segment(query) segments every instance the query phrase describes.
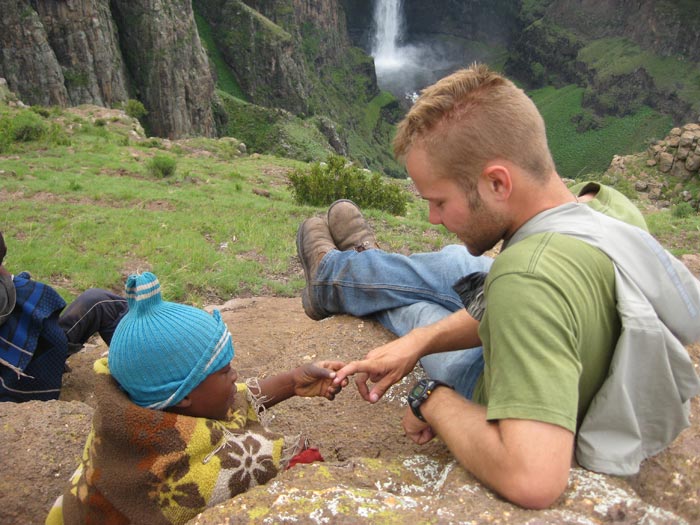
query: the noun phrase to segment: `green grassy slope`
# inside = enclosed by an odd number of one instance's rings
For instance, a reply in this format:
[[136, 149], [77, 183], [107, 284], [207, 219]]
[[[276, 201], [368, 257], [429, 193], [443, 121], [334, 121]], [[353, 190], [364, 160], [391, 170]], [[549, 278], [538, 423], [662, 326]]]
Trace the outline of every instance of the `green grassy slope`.
[[583, 89], [573, 85], [557, 89], [553, 87], [542, 88], [529, 93], [543, 115], [548, 131], [548, 140], [560, 175], [569, 178], [580, 178], [588, 173], [599, 173], [607, 169], [614, 154], [628, 154], [643, 150], [650, 140], [662, 138], [672, 126], [671, 119], [645, 107], [636, 113], [626, 117], [608, 117], [602, 120], [599, 128], [578, 133], [573, 118], [582, 113], [581, 103]]
[[[28, 110], [16, 110], [0, 104], [0, 229], [4, 234], [9, 250], [5, 263], [14, 272], [28, 270], [35, 278], [52, 284], [68, 300], [92, 285], [122, 292], [125, 277], [134, 272], [149, 270], [162, 277], [167, 298], [195, 304], [222, 302], [234, 296], [267, 295], [297, 296], [303, 286], [303, 273], [296, 257], [295, 236], [299, 224], [308, 217], [326, 210], [294, 204], [285, 173], [305, 163], [280, 157], [261, 155], [239, 155], [235, 139], [190, 139], [172, 143], [158, 139], [134, 138], [135, 121], [115, 111], [86, 107], [63, 111], [54, 110], [41, 117]], [[408, 252], [436, 249], [456, 239], [442, 229], [428, 224], [425, 202], [412, 196], [407, 215], [401, 218], [369, 209], [367, 214], [377, 227], [379, 240], [387, 249]], [[39, 131], [31, 140], [14, 140], [13, 125], [30, 112]], [[166, 157], [175, 161], [175, 173], [165, 178], [153, 174], [149, 168], [154, 157]]]

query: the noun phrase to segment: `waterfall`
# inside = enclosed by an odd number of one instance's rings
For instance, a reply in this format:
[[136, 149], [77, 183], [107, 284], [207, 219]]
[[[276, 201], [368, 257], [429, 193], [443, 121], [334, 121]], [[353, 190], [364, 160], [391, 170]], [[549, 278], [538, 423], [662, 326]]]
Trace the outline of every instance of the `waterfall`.
[[417, 90], [432, 82], [429, 68], [437, 62], [430, 58], [425, 48], [405, 43], [403, 0], [374, 0], [373, 22], [374, 34], [371, 53], [374, 59], [375, 69], [378, 83], [381, 88], [389, 91], [399, 98], [413, 100]]
[[402, 0], [375, 0], [374, 15], [374, 23], [376, 30], [372, 52], [377, 70], [387, 70], [395, 69], [401, 66], [402, 61], [400, 56], [398, 44], [402, 35], [403, 25], [403, 17]]

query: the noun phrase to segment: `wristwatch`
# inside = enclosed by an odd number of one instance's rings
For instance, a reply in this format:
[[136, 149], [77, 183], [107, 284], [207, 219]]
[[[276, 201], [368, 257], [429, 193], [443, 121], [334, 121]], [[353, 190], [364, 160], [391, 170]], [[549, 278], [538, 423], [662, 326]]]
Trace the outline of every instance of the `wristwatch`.
[[420, 411], [420, 406], [424, 403], [437, 387], [444, 386], [453, 389], [453, 387], [441, 381], [432, 379], [420, 379], [413, 387], [410, 391], [407, 397], [408, 404], [415, 416], [422, 421], [426, 421], [425, 420]]

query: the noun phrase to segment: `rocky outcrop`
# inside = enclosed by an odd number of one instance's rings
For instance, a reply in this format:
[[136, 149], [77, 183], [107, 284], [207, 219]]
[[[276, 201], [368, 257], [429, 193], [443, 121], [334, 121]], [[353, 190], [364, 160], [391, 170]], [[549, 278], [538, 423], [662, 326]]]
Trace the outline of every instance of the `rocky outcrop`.
[[[675, 123], [683, 120], [686, 116], [692, 113], [691, 104], [687, 101], [681, 100], [677, 93], [668, 91], [658, 87], [654, 79], [644, 67], [640, 67], [631, 72], [612, 75], [605, 77], [599, 77], [594, 70], [587, 71], [588, 83], [581, 105], [592, 108], [598, 115], [607, 115], [624, 116], [638, 111], [642, 105], [646, 105], [672, 117]], [[579, 62], [580, 68], [584, 66]]]
[[[666, 173], [682, 182], [687, 182], [693, 179], [700, 181], [700, 123], [689, 123], [681, 127], [673, 128], [665, 138], [652, 143], [648, 149], [649, 161], [646, 163], [650, 166], [656, 166], [661, 173]], [[692, 201], [693, 197], [689, 195], [688, 201]], [[697, 200], [694, 205], [697, 209]]]
[[547, 9], [547, 17], [553, 21], [561, 24], [578, 35], [590, 39], [609, 37], [624, 37], [644, 48], [664, 57], [679, 56], [691, 61], [700, 61], [700, 28], [698, 24], [700, 13], [696, 2], [683, 2], [663, 3], [652, 0], [554, 0]]
[[38, 14], [48, 39], [62, 70], [69, 105], [77, 106], [84, 103], [110, 107], [128, 98], [126, 75], [119, 47], [117, 29], [112, 18], [108, 3], [100, 0], [71, 0], [58, 2], [33, 0], [31, 4]]
[[0, 0], [0, 76], [6, 78], [10, 88], [27, 104], [68, 106], [86, 103], [110, 107], [132, 98], [139, 99], [149, 112], [146, 121], [150, 132], [156, 135], [173, 138], [189, 135], [213, 135], [214, 128], [211, 104], [213, 85], [206, 54], [199, 40], [190, 1], [142, 0], [137, 1], [69, 0], [58, 2], [43, 0]]
[[240, 85], [253, 102], [259, 105], [283, 108], [297, 115], [313, 114], [328, 109], [314, 103], [316, 86], [320, 83], [319, 78], [328, 68], [340, 66], [349, 47], [344, 13], [336, 0], [323, 0], [315, 2], [300, 0], [271, 1], [264, 0], [200, 0], [196, 6], [213, 29], [216, 41], [227, 64], [235, 74]]
[[579, 468], [571, 471], [568, 491], [549, 509], [540, 511], [522, 509], [501, 499], [480, 484], [454, 461], [438, 461], [426, 456], [419, 455], [389, 460], [383, 459], [355, 458], [343, 464], [316, 464], [296, 466], [264, 486], [252, 490], [204, 512], [189, 522], [193, 525], [217, 525], [228, 523], [264, 524], [290, 522], [294, 523], [373, 524], [378, 523], [399, 525], [436, 523], [451, 524], [465, 523], [532, 524], [552, 525], [566, 523], [647, 523], [675, 525], [688, 523], [677, 514], [642, 501], [630, 486], [622, 480], [600, 475]]
[[147, 119], [151, 133], [162, 137], [175, 138], [187, 135], [214, 136], [214, 125], [211, 103], [214, 87], [207, 56], [196, 28], [191, 0], [112, 0], [112, 8], [120, 33], [120, 39], [129, 73], [136, 87], [137, 98], [143, 102], [149, 112]]
[[[700, 123], [690, 123], [674, 128], [662, 139], [651, 142], [646, 151], [625, 155], [615, 155], [600, 181], [619, 187], [638, 204], [641, 209], [670, 209], [675, 214], [690, 214], [693, 210], [700, 211], [700, 192], [698, 188], [700, 181]], [[695, 274], [700, 276], [699, 258], [697, 254], [680, 257], [683, 261]], [[660, 239], [666, 245], [673, 245], [673, 240], [659, 231]], [[666, 247], [671, 249], [679, 247], [674, 246]], [[691, 256], [693, 261], [686, 258]]]
[[263, 14], [240, 0], [203, 0], [198, 3], [198, 8], [211, 26], [221, 52], [227, 64], [234, 73], [240, 85], [251, 101], [263, 106], [279, 107], [299, 115], [308, 113], [308, 101], [311, 87], [308, 80], [309, 76], [302, 56], [292, 33]]
[[579, 84], [582, 80], [582, 71], [576, 57], [583, 44], [555, 24], [536, 21], [524, 29], [512, 45], [510, 54], [505, 66], [507, 73], [515, 78], [524, 80], [530, 88], [536, 88], [551, 84], [563, 85], [570, 84]]
[[[651, 58], [675, 57], [680, 63], [700, 61], [700, 11], [687, 3], [661, 4], [652, 0], [635, 1], [631, 0], [550, 0], [538, 4], [540, 10], [535, 13], [524, 8], [521, 14], [522, 29], [511, 48], [505, 71], [532, 88], [552, 84], [574, 83], [587, 87], [583, 104], [601, 115], [623, 116], [638, 110], [642, 105], [646, 105], [672, 117], [677, 124], [696, 117], [698, 108], [693, 89], [684, 84], [695, 82], [693, 73], [671, 84], [648, 64]], [[613, 59], [621, 63], [611, 67], [610, 60], [603, 59], [598, 63], [581, 57], [579, 51], [598, 39], [611, 38], [621, 46], [623, 40], [632, 56], [628, 64], [626, 55], [617, 49]]]
[[69, 99], [64, 76], [56, 55], [49, 42], [47, 34], [38, 14], [30, 5], [28, 1], [0, 0], [0, 75], [7, 80], [9, 88], [28, 103], [33, 104], [66, 106]]

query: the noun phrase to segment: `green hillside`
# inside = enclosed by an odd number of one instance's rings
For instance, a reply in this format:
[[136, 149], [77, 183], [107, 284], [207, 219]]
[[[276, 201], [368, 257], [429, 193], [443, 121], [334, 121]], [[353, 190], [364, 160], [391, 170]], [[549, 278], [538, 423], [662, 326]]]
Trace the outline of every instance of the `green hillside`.
[[[644, 106], [634, 114], [624, 117], [607, 117], [599, 119], [580, 106], [584, 89], [571, 85], [559, 89], [552, 87], [542, 88], [529, 93], [542, 114], [547, 127], [549, 143], [560, 175], [569, 178], [581, 178], [590, 173], [601, 173], [608, 167], [614, 154], [629, 154], [643, 150], [651, 140], [663, 138], [672, 127], [671, 118]], [[577, 124], [586, 120], [595, 120], [595, 127], [581, 132], [577, 131]]]
[[[297, 296], [303, 286], [303, 273], [296, 257], [295, 239], [297, 227], [308, 216], [324, 213], [325, 209], [294, 204], [286, 173], [307, 164], [279, 156], [242, 155], [236, 139], [189, 139], [173, 142], [139, 135], [137, 122], [118, 111], [90, 106], [65, 110], [38, 108], [18, 110], [0, 103], [0, 199], [3, 203], [0, 224], [8, 246], [6, 266], [14, 272], [28, 270], [36, 279], [51, 283], [67, 300], [93, 285], [121, 292], [127, 274], [148, 270], [164, 277], [165, 295], [171, 299], [196, 304], [223, 302], [234, 296], [267, 295]], [[369, 209], [367, 215], [377, 227], [378, 240], [388, 249], [407, 252], [433, 250], [456, 240], [453, 236], [427, 222], [426, 204], [410, 193], [407, 215], [400, 217]]]

